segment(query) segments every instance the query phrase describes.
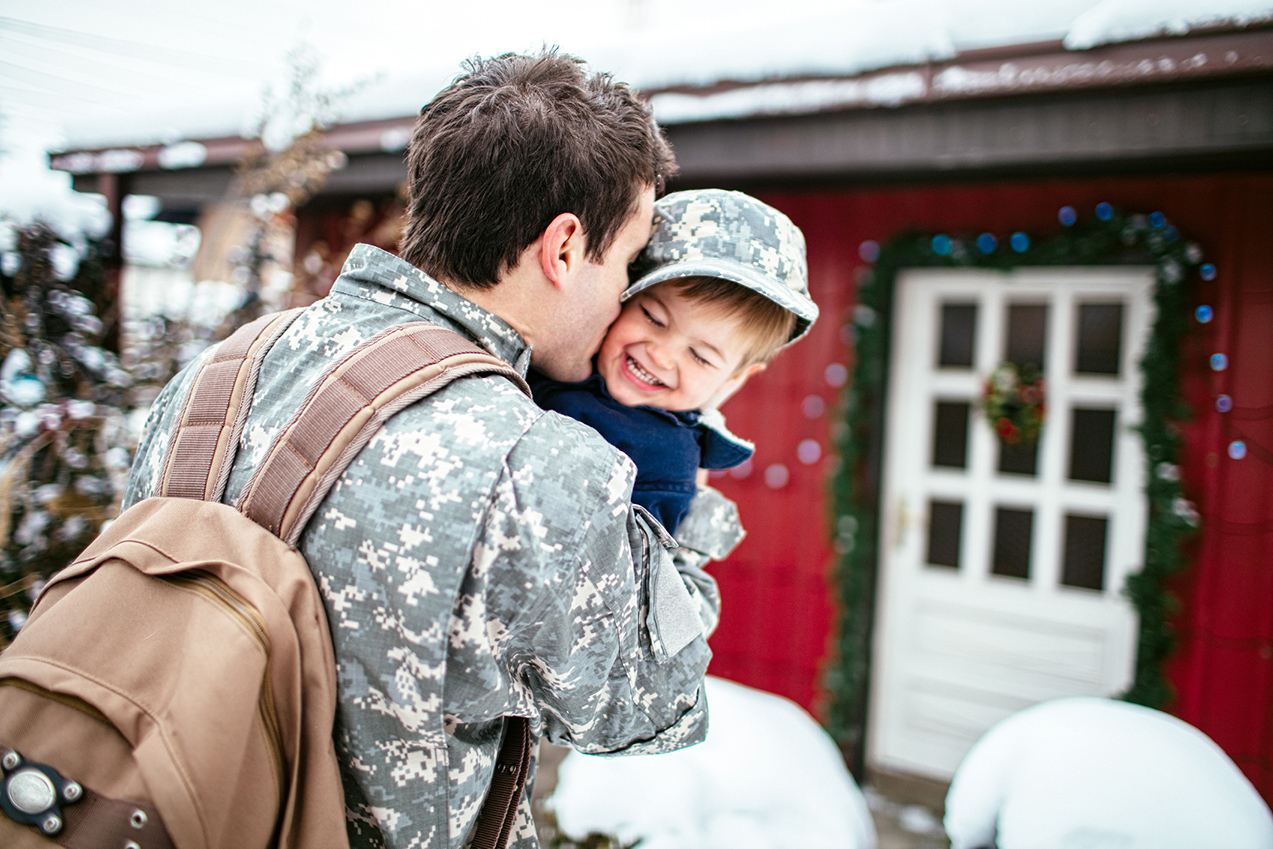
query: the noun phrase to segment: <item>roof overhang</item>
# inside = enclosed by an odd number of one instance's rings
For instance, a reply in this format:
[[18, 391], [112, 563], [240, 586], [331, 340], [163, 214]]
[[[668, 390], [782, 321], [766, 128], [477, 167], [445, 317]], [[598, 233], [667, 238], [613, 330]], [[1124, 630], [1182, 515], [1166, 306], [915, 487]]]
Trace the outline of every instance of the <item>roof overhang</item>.
[[[1066, 173], [1154, 168], [1267, 168], [1273, 164], [1273, 26], [1222, 29], [1072, 51], [1055, 42], [968, 52], [942, 62], [882, 69], [845, 78], [811, 78], [719, 83], [709, 87], [677, 87], [646, 92], [678, 153], [681, 183], [883, 179], [994, 172]], [[158, 195], [169, 206], [198, 206], [223, 196], [250, 139], [227, 137], [185, 140], [174, 144], [68, 151], [50, 156], [52, 168], [72, 172], [76, 189], [96, 191], [102, 174], [126, 176], [129, 193]], [[348, 166], [332, 174], [321, 194], [346, 195], [393, 192], [405, 177], [404, 153], [415, 115], [332, 126], [325, 142], [348, 156]]]

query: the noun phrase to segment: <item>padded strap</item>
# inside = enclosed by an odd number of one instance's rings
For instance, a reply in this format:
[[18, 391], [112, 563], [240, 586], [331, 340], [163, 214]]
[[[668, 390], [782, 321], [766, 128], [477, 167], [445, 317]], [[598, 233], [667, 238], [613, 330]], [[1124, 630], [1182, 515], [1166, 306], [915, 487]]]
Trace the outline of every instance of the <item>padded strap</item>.
[[301, 310], [263, 316], [243, 326], [221, 343], [196, 376], [177, 428], [173, 434], [159, 495], [219, 501], [225, 487], [234, 453], [250, 403], [264, 354]]
[[175, 849], [155, 807], [105, 797], [85, 787], [83, 802], [66, 808], [66, 825], [64, 831], [51, 838], [68, 849], [98, 849], [102, 847], [127, 847], [134, 845], [139, 849]]
[[338, 476], [381, 425], [396, 412], [462, 376], [483, 373], [501, 373], [529, 395], [525, 381], [512, 367], [450, 330], [423, 321], [391, 327], [344, 356], [316, 384], [290, 423], [277, 435], [264, 460], [244, 490], [237, 509], [294, 547], [305, 524]]
[[505, 719], [505, 736], [500, 748], [491, 785], [479, 815], [469, 849], [504, 849], [508, 842], [527, 778], [531, 752], [531, 736], [528, 718], [508, 715]]

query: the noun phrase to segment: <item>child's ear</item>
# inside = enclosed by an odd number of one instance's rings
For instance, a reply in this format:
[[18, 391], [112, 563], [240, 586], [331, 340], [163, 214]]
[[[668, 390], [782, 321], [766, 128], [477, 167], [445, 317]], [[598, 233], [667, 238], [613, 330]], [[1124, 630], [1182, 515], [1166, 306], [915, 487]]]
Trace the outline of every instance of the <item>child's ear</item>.
[[719, 407], [743, 386], [749, 377], [766, 369], [766, 363], [753, 363], [726, 380], [710, 400], [708, 406], [715, 408]]

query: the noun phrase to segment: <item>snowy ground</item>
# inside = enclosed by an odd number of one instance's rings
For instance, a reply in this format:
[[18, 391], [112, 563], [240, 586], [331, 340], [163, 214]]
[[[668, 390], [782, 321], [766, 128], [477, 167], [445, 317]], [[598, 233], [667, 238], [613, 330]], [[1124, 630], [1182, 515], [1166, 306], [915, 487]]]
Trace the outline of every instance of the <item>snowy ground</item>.
[[877, 833], [877, 849], [949, 849], [949, 843], [942, 825], [942, 815], [948, 783], [915, 776], [883, 773], [872, 771], [868, 776], [864, 790]]
[[[1114, 700], [1089, 698], [1060, 699], [1020, 711], [992, 729], [971, 749], [942, 800], [943, 784], [880, 775], [863, 794], [843, 766], [837, 749], [807, 713], [786, 699], [711, 677], [706, 685], [713, 723], [706, 743], [667, 755], [629, 758], [602, 758], [570, 754], [558, 765], [556, 789], [549, 802], [562, 832], [577, 839], [595, 831], [628, 842], [641, 838], [640, 849], [928, 849], [996, 847], [1011, 849], [1273, 849], [1273, 815], [1232, 761], [1204, 734], [1170, 715]], [[945, 832], [939, 818], [945, 801]]]

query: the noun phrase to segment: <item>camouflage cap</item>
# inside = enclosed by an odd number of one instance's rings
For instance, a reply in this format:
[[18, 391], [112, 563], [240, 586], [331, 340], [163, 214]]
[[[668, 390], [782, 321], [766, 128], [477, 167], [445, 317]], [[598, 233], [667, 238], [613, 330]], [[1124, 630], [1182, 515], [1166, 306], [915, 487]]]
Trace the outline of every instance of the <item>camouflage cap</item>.
[[699, 276], [725, 279], [753, 289], [795, 314], [798, 319], [787, 344], [805, 335], [818, 315], [818, 307], [809, 296], [804, 236], [785, 214], [744, 193], [715, 189], [672, 192], [656, 202], [654, 230], [650, 241], [636, 261], [637, 278], [622, 295], [623, 300], [656, 284], [674, 279]]

